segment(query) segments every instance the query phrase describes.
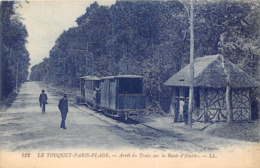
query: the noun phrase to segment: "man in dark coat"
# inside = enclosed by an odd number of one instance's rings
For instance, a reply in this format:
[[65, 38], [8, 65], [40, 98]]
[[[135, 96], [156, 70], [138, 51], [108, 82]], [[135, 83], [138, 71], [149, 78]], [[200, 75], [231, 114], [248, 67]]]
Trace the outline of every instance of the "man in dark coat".
[[46, 111], [45, 106], [47, 103], [47, 99], [48, 99], [47, 95], [43, 89], [42, 92], [39, 97], [40, 106], [42, 109], [42, 114], [45, 113], [45, 109]]
[[67, 94], [64, 94], [62, 100], [61, 98], [58, 105], [59, 111], [60, 109], [62, 119], [60, 127], [64, 129], [66, 129], [65, 122], [68, 111], [68, 105]]

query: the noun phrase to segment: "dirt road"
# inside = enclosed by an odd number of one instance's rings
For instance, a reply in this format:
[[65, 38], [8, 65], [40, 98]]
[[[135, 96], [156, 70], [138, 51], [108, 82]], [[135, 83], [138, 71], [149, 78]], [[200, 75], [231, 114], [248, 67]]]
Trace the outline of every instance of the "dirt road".
[[[140, 124], [130, 124], [122, 123], [97, 113], [83, 106], [69, 104], [69, 111], [66, 122], [67, 129], [65, 130], [60, 128], [61, 117], [57, 106], [60, 98], [60, 95], [44, 85], [38, 82], [26, 82], [23, 85], [18, 96], [10, 108], [0, 113], [0, 144], [1, 150], [18, 151], [60, 150], [81, 149], [98, 149], [102, 150], [119, 149], [148, 149], [163, 150], [186, 151], [208, 151], [217, 150], [224, 147], [235, 146], [246, 146], [247, 142], [231, 140], [217, 137], [211, 137], [204, 134], [199, 134], [192, 132], [182, 133], [174, 131], [166, 132], [155, 130]], [[46, 113], [42, 115], [38, 100], [40, 93], [44, 88], [48, 96], [48, 103], [46, 106]]]

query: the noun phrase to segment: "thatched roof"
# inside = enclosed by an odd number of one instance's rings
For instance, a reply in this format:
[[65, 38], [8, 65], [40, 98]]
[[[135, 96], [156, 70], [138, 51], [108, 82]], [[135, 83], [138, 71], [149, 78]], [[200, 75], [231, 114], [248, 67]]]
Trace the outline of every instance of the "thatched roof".
[[[241, 88], [258, 87], [259, 83], [245, 72], [239, 68], [234, 64], [228, 60], [223, 57], [222, 55], [218, 54], [219, 55], [214, 55], [201, 57], [194, 60], [194, 86], [214, 87], [221, 88], [221, 87], [226, 87], [228, 81], [232, 88]], [[164, 84], [170, 86], [190, 86], [190, 64], [189, 64], [167, 80]]]

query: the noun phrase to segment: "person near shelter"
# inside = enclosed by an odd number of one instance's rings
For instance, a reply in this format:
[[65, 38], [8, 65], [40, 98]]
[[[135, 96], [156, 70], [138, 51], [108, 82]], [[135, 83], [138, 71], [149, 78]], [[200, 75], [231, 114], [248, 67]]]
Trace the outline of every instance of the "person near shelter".
[[100, 86], [99, 88], [97, 87], [96, 86], [93, 92], [94, 108], [96, 106], [97, 100], [98, 97], [96, 96], [98, 96], [100, 91]]
[[62, 117], [60, 128], [66, 129], [65, 122], [67, 116], [68, 110], [68, 105], [67, 94], [64, 94], [62, 99], [60, 99], [58, 106], [59, 109], [61, 114], [61, 119]]
[[179, 102], [179, 110], [178, 121], [183, 122], [184, 120], [184, 104], [185, 106], [184, 98], [185, 97], [181, 96]]
[[42, 110], [42, 114], [44, 114], [46, 110], [47, 98], [48, 100], [47, 93], [46, 95], [45, 90], [42, 90], [42, 92], [39, 97], [40, 106]]

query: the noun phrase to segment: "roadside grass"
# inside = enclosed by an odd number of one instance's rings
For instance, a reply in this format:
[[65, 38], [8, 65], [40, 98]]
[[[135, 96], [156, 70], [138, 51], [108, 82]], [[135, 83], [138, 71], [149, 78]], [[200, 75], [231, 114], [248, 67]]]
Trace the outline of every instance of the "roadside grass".
[[14, 92], [10, 94], [4, 101], [5, 102], [0, 102], [0, 111], [4, 111], [9, 107], [11, 107], [12, 103], [13, 103], [17, 96], [17, 93]]
[[224, 122], [212, 124], [215, 126], [212, 126], [207, 129], [205, 129], [206, 133], [207, 133], [211, 135], [217, 136], [229, 139], [243, 140], [245, 141], [256, 142], [260, 142], [260, 121], [259, 119], [251, 122], [236, 122], [228, 123]]

